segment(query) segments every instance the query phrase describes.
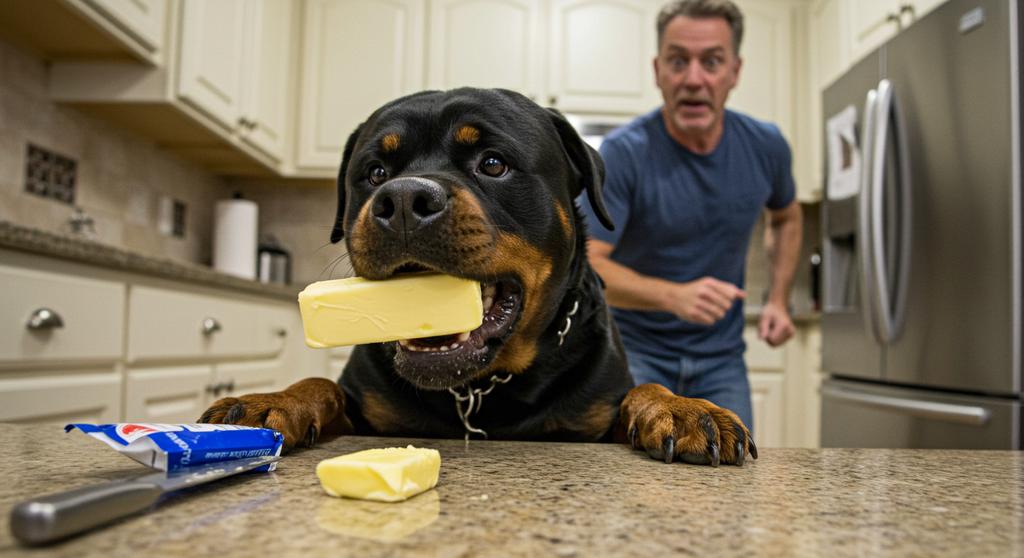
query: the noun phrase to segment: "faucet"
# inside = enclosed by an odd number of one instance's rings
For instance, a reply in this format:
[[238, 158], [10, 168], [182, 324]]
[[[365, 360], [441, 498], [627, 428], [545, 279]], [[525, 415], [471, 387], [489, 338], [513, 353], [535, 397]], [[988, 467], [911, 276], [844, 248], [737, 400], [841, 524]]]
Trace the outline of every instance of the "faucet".
[[73, 214], [69, 217], [68, 221], [72, 234], [83, 236], [88, 239], [94, 238], [96, 234], [95, 226], [95, 222], [93, 218], [85, 213], [81, 207], [75, 205]]

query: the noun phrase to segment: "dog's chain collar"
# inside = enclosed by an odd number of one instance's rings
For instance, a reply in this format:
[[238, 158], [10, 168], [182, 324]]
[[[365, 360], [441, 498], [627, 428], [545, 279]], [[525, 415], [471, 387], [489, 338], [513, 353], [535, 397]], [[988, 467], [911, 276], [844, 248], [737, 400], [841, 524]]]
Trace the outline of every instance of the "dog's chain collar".
[[476, 433], [481, 435], [486, 439], [488, 434], [483, 430], [472, 426], [469, 421], [471, 415], [479, 412], [482, 406], [483, 396], [489, 394], [499, 383], [503, 384], [509, 382], [512, 378], [512, 374], [508, 374], [500, 379], [497, 375], [491, 376], [490, 380], [491, 384], [486, 389], [480, 388], [472, 388], [467, 385], [465, 396], [454, 388], [449, 387], [448, 390], [455, 398], [455, 404], [458, 415], [465, 428], [465, 440], [468, 445], [470, 433]]
[[[473, 388], [467, 385], [465, 394], [460, 393], [457, 389], [449, 387], [448, 391], [454, 396], [457, 414], [465, 429], [465, 440], [467, 444], [472, 433], [481, 434], [486, 440], [488, 436], [485, 430], [470, 425], [470, 417], [480, 411], [482, 407], [483, 396], [490, 394], [498, 384], [504, 384], [512, 380], [512, 374], [506, 374], [503, 378], [493, 374], [490, 379], [490, 385], [486, 388]], [[564, 327], [558, 333], [560, 347], [563, 343], [572, 326], [572, 318], [577, 312], [579, 308], [579, 299], [575, 299], [572, 309], [567, 315]]]
[[565, 324], [562, 330], [558, 331], [559, 341], [558, 345], [562, 346], [564, 342], [564, 339], [570, 330], [572, 325], [571, 317], [575, 315], [579, 308], [579, 299], [575, 299], [572, 310], [567, 314]]

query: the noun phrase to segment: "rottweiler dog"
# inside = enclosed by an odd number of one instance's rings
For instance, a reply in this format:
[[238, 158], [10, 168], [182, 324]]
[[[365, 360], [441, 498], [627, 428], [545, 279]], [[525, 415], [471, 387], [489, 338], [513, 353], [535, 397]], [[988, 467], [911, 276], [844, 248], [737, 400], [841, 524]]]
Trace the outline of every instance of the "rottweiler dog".
[[401, 273], [434, 271], [481, 282], [484, 313], [482, 326], [463, 334], [356, 346], [338, 383], [322, 378], [305, 379], [279, 392], [220, 399], [199, 420], [271, 427], [284, 433], [286, 447], [314, 444], [322, 433], [451, 438], [467, 436], [517, 440], [618, 441], [646, 451], [652, 458], [703, 464], [743, 464], [745, 455], [758, 456], [749, 432], [736, 415], [705, 400], [677, 396], [655, 383], [634, 387], [619, 336], [604, 299], [602, 282], [587, 261], [585, 223], [574, 201], [584, 191], [604, 227], [613, 228], [602, 201], [603, 164], [597, 152], [585, 144], [563, 116], [511, 91], [463, 88], [445, 92], [431, 91], [406, 96], [377, 109], [347, 140], [337, 181], [338, 205], [331, 242], [344, 241], [355, 274], [378, 281]]

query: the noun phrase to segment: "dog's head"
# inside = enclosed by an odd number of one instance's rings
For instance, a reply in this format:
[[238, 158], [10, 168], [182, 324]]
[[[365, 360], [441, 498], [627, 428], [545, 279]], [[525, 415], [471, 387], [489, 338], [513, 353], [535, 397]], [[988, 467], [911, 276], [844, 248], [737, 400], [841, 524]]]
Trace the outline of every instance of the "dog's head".
[[584, 189], [604, 226], [612, 227], [601, 197], [603, 166], [599, 155], [584, 143], [560, 113], [542, 108], [518, 93], [501, 90], [459, 89], [447, 92], [423, 92], [399, 99], [375, 111], [347, 140], [338, 179], [339, 204], [331, 241], [345, 239], [354, 273], [367, 279], [386, 279], [398, 273], [431, 270], [479, 281], [483, 288], [484, 321], [480, 327], [466, 334], [395, 342], [384, 347], [394, 353], [395, 372], [421, 388], [438, 389], [457, 386], [497, 370], [520, 372], [529, 367], [537, 356], [539, 337], [552, 324], [569, 284], [582, 264], [584, 229], [573, 201]]

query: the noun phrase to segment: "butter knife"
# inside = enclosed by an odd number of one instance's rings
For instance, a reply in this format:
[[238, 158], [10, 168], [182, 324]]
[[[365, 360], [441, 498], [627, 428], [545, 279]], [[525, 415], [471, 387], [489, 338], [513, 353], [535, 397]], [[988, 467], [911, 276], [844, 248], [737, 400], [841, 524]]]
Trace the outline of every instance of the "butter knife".
[[250, 470], [278, 461], [281, 457], [270, 455], [211, 463], [186, 468], [170, 473], [158, 472], [131, 479], [120, 480], [48, 495], [19, 503], [11, 510], [10, 527], [12, 535], [24, 544], [37, 545], [56, 541], [129, 515], [143, 511], [156, 503], [165, 494]]

